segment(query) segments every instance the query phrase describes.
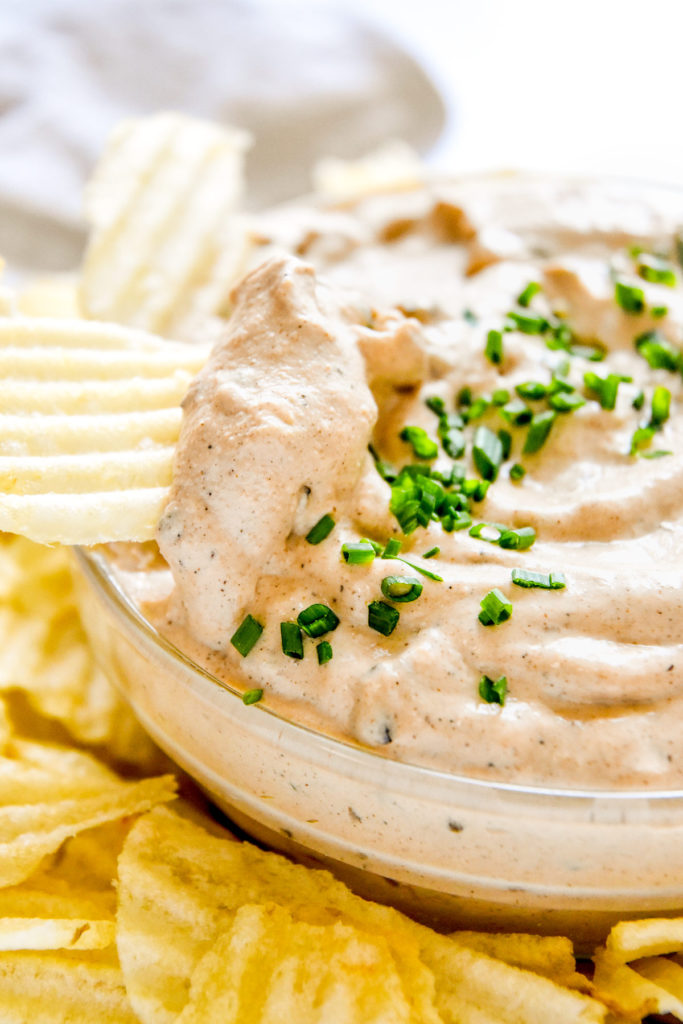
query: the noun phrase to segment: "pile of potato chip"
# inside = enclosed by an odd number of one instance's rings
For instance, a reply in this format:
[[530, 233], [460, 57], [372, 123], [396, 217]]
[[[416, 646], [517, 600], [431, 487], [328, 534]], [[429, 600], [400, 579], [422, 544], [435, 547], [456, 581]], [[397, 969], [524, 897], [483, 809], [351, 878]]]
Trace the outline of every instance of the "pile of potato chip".
[[[237, 840], [204, 811], [201, 798], [177, 799], [183, 780], [151, 742], [95, 665], [79, 618], [66, 548], [39, 547], [31, 541], [88, 543], [150, 537], [168, 484], [182, 396], [207, 349], [186, 344], [199, 318], [210, 333], [229, 309], [229, 285], [247, 260], [248, 237], [236, 211], [246, 137], [170, 114], [122, 126], [113, 138], [88, 193], [92, 235], [77, 293], [73, 282], [38, 282], [16, 294], [0, 291], [0, 528], [25, 535], [0, 534], [0, 1021], [4, 1024], [238, 1024], [627, 1024], [653, 1013], [683, 1016], [683, 918], [622, 923], [579, 972], [569, 938], [460, 932], [442, 936], [389, 908], [361, 899], [335, 878]], [[334, 193], [367, 185], [368, 168], [361, 164], [350, 176], [336, 165], [320, 171]], [[404, 161], [389, 153], [385, 162], [395, 177]]]

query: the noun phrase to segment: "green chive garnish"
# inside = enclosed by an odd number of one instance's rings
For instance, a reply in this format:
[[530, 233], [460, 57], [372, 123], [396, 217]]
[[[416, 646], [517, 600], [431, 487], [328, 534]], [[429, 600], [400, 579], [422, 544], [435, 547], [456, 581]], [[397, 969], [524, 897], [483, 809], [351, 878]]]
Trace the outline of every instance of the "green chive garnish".
[[472, 452], [474, 462], [478, 471], [485, 480], [494, 481], [498, 474], [499, 469], [504, 457], [504, 448], [500, 438], [489, 428], [484, 425], [477, 427], [474, 436]]
[[637, 453], [643, 458], [650, 459], [656, 459], [667, 456], [671, 456], [673, 452], [669, 450], [663, 450], [659, 449], [651, 452], [641, 452]]
[[375, 547], [369, 540], [362, 540], [357, 542], [347, 542], [342, 545], [341, 550], [344, 561], [350, 564], [361, 565], [372, 563], [376, 555]]
[[471, 406], [473, 398], [471, 388], [467, 387], [463, 387], [459, 392], [457, 398], [457, 404], [459, 408]]
[[438, 416], [444, 415], [446, 412], [446, 407], [443, 398], [436, 396], [429, 396], [425, 401], [425, 405]]
[[397, 556], [401, 549], [401, 541], [395, 538], [390, 538], [387, 543], [381, 556], [384, 559], [392, 559]]
[[301, 630], [298, 624], [294, 622], [281, 622], [280, 626], [282, 651], [286, 655], [295, 659], [302, 659], [304, 655]]
[[615, 284], [615, 299], [618, 305], [626, 312], [630, 314], [641, 314], [645, 308], [645, 296], [643, 290], [639, 287], [630, 285], [618, 280]]
[[517, 384], [515, 389], [520, 397], [529, 400], [539, 400], [545, 398], [548, 390], [546, 385], [537, 381], [530, 381]]
[[637, 269], [638, 275], [643, 279], [649, 282], [661, 284], [671, 287], [675, 287], [677, 282], [676, 273], [668, 262], [656, 256], [647, 254], [642, 254], [638, 260]]
[[632, 403], [632, 407], [637, 410], [639, 410], [643, 408], [645, 398], [644, 391], [640, 390], [633, 399]]
[[528, 335], [539, 335], [544, 333], [548, 330], [550, 325], [544, 317], [530, 313], [508, 312], [507, 317], [510, 327]]
[[528, 308], [530, 303], [534, 296], [542, 290], [541, 285], [537, 282], [531, 281], [524, 289], [517, 298], [517, 304], [524, 308]]
[[619, 384], [622, 382], [632, 383], [632, 378], [627, 376], [615, 374], [609, 374], [607, 377], [603, 378], [592, 372], [588, 372], [584, 374], [584, 382], [587, 388], [596, 394], [602, 408], [606, 410], [613, 410], [615, 407]]
[[651, 413], [651, 424], [655, 426], [661, 426], [669, 418], [671, 397], [670, 391], [666, 387], [657, 386], [653, 394]]
[[373, 601], [368, 606], [368, 623], [369, 627], [385, 636], [389, 636], [395, 629], [400, 617], [398, 610], [385, 602], [381, 601]]
[[501, 416], [510, 424], [516, 426], [526, 425], [531, 421], [533, 413], [530, 407], [520, 399], [513, 399], [500, 409]]
[[532, 454], [538, 452], [547, 439], [557, 414], [554, 410], [551, 410], [534, 415], [529, 426], [523, 449], [523, 454]]
[[400, 558], [399, 560], [425, 577], [437, 582], [443, 582], [443, 577], [433, 572], [404, 559]]
[[566, 585], [566, 577], [560, 572], [542, 573], [518, 569], [512, 569], [512, 582], [517, 585], [524, 588], [538, 588], [551, 590], [558, 589], [563, 589]]
[[264, 627], [250, 614], [248, 614], [232, 636], [230, 642], [244, 658], [249, 654], [261, 635]]
[[424, 586], [415, 578], [406, 576], [386, 576], [381, 582], [381, 589], [384, 596], [390, 600], [401, 603], [411, 602], [417, 599], [421, 594]]
[[563, 391], [559, 391], [549, 396], [549, 404], [555, 411], [569, 413], [574, 411], [586, 404], [585, 399], [575, 392], [569, 393]]
[[501, 364], [503, 357], [503, 337], [501, 332], [497, 330], [490, 330], [487, 336], [487, 340], [485, 348], [485, 356], [492, 364]]
[[652, 369], [664, 369], [674, 372], [682, 368], [683, 362], [683, 357], [680, 351], [665, 338], [660, 332], [653, 330], [639, 335], [635, 340], [635, 346], [637, 351], [648, 363]]
[[470, 422], [481, 417], [488, 409], [490, 405], [490, 401], [486, 398], [481, 396], [474, 399], [464, 411], [467, 421]]
[[336, 629], [340, 620], [328, 606], [319, 603], [315, 603], [303, 610], [297, 617], [297, 623], [308, 636], [316, 638]]
[[648, 445], [652, 440], [656, 431], [656, 427], [648, 425], [637, 428], [632, 435], [630, 450], [629, 454], [632, 456], [638, 454], [640, 450]]
[[489, 543], [497, 544], [506, 528], [499, 524], [481, 522], [472, 526], [469, 531], [469, 535], [474, 538], [483, 540]]
[[478, 617], [480, 622], [485, 626], [491, 626], [500, 624], [510, 619], [513, 608], [512, 604], [498, 588], [495, 588], [488, 592], [480, 602], [481, 610]]
[[438, 556], [440, 553], [440, 549], [438, 546], [434, 546], [427, 551], [422, 555], [423, 558], [428, 559]]
[[463, 417], [457, 413], [450, 413], [441, 416], [437, 430], [437, 434], [442, 443], [444, 449], [449, 456], [454, 459], [460, 458], [465, 449], [465, 438], [462, 429], [464, 425]]
[[426, 460], [434, 459], [438, 454], [438, 445], [428, 435], [424, 429], [418, 426], [406, 426], [400, 433], [400, 439], [406, 441], [411, 445], [415, 457]]
[[525, 550], [531, 547], [534, 543], [536, 538], [536, 534], [533, 527], [524, 527], [517, 529], [507, 529], [502, 533], [498, 542], [501, 548], [515, 550]]
[[481, 677], [478, 688], [479, 695], [484, 702], [489, 703], [496, 703], [500, 705], [504, 705], [508, 686], [507, 679], [504, 675], [494, 681], [489, 677], [485, 675]]
[[259, 702], [263, 696], [263, 689], [255, 688], [244, 692], [242, 696], [242, 700], [245, 705], [251, 705]]
[[496, 406], [503, 406], [510, 401], [510, 392], [506, 389], [497, 389], [492, 393], [491, 400], [492, 404]]
[[322, 542], [330, 533], [335, 526], [335, 522], [331, 515], [325, 514], [311, 529], [305, 538], [311, 545], [316, 545]]
[[333, 651], [331, 645], [328, 641], [324, 640], [317, 645], [317, 656], [319, 665], [324, 664], [332, 659], [333, 655]]
[[525, 476], [526, 472], [524, 466], [519, 463], [514, 463], [510, 468], [509, 472], [509, 476], [512, 481], [516, 482], [521, 480]]
[[465, 321], [472, 325], [476, 325], [478, 322], [478, 318], [472, 310], [468, 309], [463, 309], [462, 316]]
[[669, 311], [667, 306], [652, 306], [650, 312], [652, 317], [656, 319], [660, 319], [666, 316]]

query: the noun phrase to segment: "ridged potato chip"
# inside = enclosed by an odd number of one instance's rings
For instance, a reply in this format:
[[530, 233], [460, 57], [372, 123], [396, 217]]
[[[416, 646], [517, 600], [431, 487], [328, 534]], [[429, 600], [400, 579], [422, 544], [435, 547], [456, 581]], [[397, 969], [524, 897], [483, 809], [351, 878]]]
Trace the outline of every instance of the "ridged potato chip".
[[188, 1004], [177, 1019], [177, 1024], [211, 1024], [219, 1020], [224, 1024], [280, 1024], [285, 1021], [307, 1024], [420, 1024], [425, 1018], [415, 1016], [386, 938], [369, 936], [342, 922], [326, 925], [314, 925], [294, 920], [290, 912], [276, 905], [247, 905], [238, 910], [229, 926], [198, 963], [192, 977]]
[[115, 325], [76, 320], [14, 317], [0, 321], [0, 529], [46, 544], [90, 544], [120, 540], [144, 540], [153, 538], [171, 480], [173, 455], [181, 424], [180, 402], [193, 376], [206, 359], [208, 347], [166, 342], [156, 336]]
[[[401, 977], [411, 976], [412, 1010], [419, 1020], [454, 1024], [494, 1022], [501, 1024], [579, 1024], [601, 1024], [608, 1019], [608, 1009], [597, 1001], [530, 972], [510, 966], [415, 924], [393, 909], [363, 900], [325, 871], [311, 870], [246, 844], [227, 843], [164, 808], [157, 808], [136, 823], [127, 837], [119, 862], [118, 948], [131, 1002], [144, 1024], [170, 1024], [188, 1003], [187, 984], [198, 964], [241, 906], [273, 902], [288, 909], [294, 919], [318, 926], [328, 926], [339, 920], [365, 934], [387, 940]], [[410, 947], [416, 945], [425, 971], [420, 975], [411, 974]]]
[[248, 134], [173, 113], [165, 113], [146, 118], [125, 121], [116, 128], [86, 192], [86, 208], [92, 231], [83, 267], [80, 295], [81, 306], [87, 317], [137, 326], [174, 338], [192, 337], [195, 327], [225, 311], [230, 290], [244, 266], [248, 243], [245, 220], [236, 212], [242, 196], [244, 155], [249, 143]]
[[50, 745], [13, 741], [15, 747], [7, 752], [17, 755], [0, 757], [0, 886], [12, 885], [23, 881], [37, 870], [45, 856], [57, 850], [65, 840], [88, 828], [148, 810], [156, 804], [173, 799], [175, 795], [175, 780], [170, 776], [146, 779], [139, 782], [124, 782], [89, 754]]
[[114, 954], [107, 951], [65, 951], [54, 952], [5, 952], [0, 958], [0, 1020], [5, 1024], [105, 1024], [138, 1024], [138, 1020], [131, 1008], [123, 983], [121, 972]]

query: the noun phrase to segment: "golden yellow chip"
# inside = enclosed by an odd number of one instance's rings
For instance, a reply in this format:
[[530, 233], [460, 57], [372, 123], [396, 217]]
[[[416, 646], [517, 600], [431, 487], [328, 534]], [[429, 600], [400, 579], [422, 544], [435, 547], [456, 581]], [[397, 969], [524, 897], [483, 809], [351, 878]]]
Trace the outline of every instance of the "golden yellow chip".
[[137, 326], [174, 338], [192, 337], [193, 325], [220, 314], [227, 304], [230, 289], [243, 270], [248, 246], [245, 222], [236, 212], [243, 190], [243, 162], [249, 138], [244, 132], [224, 128], [178, 114], [166, 113], [120, 124], [114, 132], [86, 193], [86, 206], [92, 232], [83, 267], [80, 302], [86, 316]]
[[78, 317], [80, 313], [78, 298], [78, 281], [73, 275], [61, 275], [52, 277], [39, 278], [31, 281], [20, 289], [16, 298], [17, 312], [30, 316], [67, 317]]
[[91, 920], [84, 918], [32, 918], [27, 916], [0, 918], [0, 953], [12, 950], [53, 950], [62, 948], [83, 950], [100, 949], [112, 945], [115, 940], [115, 926], [113, 921]]
[[647, 919], [620, 922], [612, 928], [606, 942], [606, 947], [613, 958], [624, 962], [656, 955], [683, 951], [683, 918], [651, 918]]
[[[64, 742], [67, 738], [64, 728], [77, 740], [97, 745], [114, 760], [139, 765], [153, 772], [161, 771], [161, 760], [156, 749], [137, 723], [130, 710], [95, 666], [77, 610], [68, 554], [63, 548], [46, 548], [12, 535], [0, 535], [0, 690], [6, 698], [14, 728], [24, 735]], [[0, 745], [10, 725], [0, 715]]]
[[0, 1020], [5, 1024], [105, 1024], [138, 1024], [138, 1020], [132, 1010], [122, 982], [121, 972], [115, 957], [107, 951], [79, 952], [61, 951], [48, 953], [30, 952], [8, 952], [0, 956]]
[[644, 978], [654, 983], [669, 993], [683, 1006], [683, 968], [680, 964], [661, 956], [641, 958], [628, 965]]
[[155, 804], [173, 799], [175, 784], [173, 777], [153, 778], [134, 783], [121, 781], [90, 755], [47, 745], [21, 743], [17, 748], [17, 757], [0, 757], [0, 886], [20, 883], [36, 870], [45, 856], [54, 851], [67, 839], [88, 828], [150, 809]]
[[175, 1019], [187, 1002], [187, 981], [219, 933], [225, 930], [237, 909], [248, 903], [274, 903], [287, 908], [295, 920], [322, 927], [340, 920], [367, 935], [387, 940], [402, 978], [410, 974], [410, 960], [401, 947], [416, 943], [422, 963], [433, 973], [435, 984], [433, 999], [428, 985], [411, 984], [418, 1019], [433, 1020], [434, 1004], [444, 1023], [497, 1021], [501, 1024], [570, 1024], [602, 1024], [609, 1013], [603, 1004], [530, 972], [517, 969], [413, 923], [393, 909], [364, 901], [326, 871], [311, 870], [248, 844], [229, 842], [208, 834], [169, 809], [157, 808], [132, 826], [119, 861], [118, 947], [126, 983], [134, 1007], [144, 1024], [165, 1024]]
[[[177, 1020], [179, 1024], [211, 1024], [219, 1020], [224, 1024], [280, 1024], [288, 1020], [300, 1024], [423, 1024], [427, 1019], [415, 1013], [386, 939], [368, 935], [340, 922], [323, 927], [295, 921], [286, 909], [273, 905], [263, 906], [248, 905], [239, 909], [226, 932], [222, 933], [198, 964], [192, 976], [189, 1002]], [[433, 1021], [440, 1020], [434, 1011]]]
[[582, 976], [577, 974], [572, 941], [566, 937], [513, 933], [509, 934], [466, 931], [456, 931], [450, 936], [459, 944], [505, 962], [511, 965], [548, 977], [557, 982], [568, 986], [581, 984]]
[[679, 1015], [683, 1012], [683, 1004], [673, 995], [658, 984], [644, 976], [603, 948], [596, 951], [594, 958], [595, 967], [593, 984], [596, 995], [616, 1012], [635, 1020], [653, 1013], [673, 1013]]
[[180, 401], [193, 375], [204, 363], [208, 348], [164, 341], [154, 335], [114, 325], [67, 319], [14, 317], [0, 320], [0, 529], [43, 543], [88, 544], [119, 540], [144, 540], [153, 538], [171, 480], [173, 454], [181, 423]]

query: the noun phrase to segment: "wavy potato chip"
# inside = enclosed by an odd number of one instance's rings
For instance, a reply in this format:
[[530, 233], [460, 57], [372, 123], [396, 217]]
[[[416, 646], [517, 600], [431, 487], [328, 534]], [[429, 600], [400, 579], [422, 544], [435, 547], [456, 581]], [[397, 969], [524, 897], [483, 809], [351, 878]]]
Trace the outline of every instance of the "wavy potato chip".
[[248, 905], [238, 909], [227, 930], [220, 935], [198, 963], [191, 979], [189, 1001], [177, 1020], [178, 1024], [211, 1024], [219, 1019], [223, 1024], [279, 1024], [283, 1021], [311, 1024], [418, 1024], [426, 1019], [416, 1015], [386, 938], [369, 936], [342, 922], [326, 925], [314, 925], [294, 920], [289, 911], [276, 905]]
[[125, 121], [115, 129], [86, 192], [86, 209], [92, 230], [83, 268], [79, 299], [86, 316], [142, 327], [170, 337], [192, 337], [193, 326], [220, 315], [227, 306], [229, 292], [244, 266], [248, 245], [246, 224], [236, 211], [242, 195], [244, 154], [250, 142], [247, 134], [174, 113], [165, 113], [146, 118]]
[[0, 958], [0, 1020], [5, 1024], [105, 1024], [139, 1024], [131, 1008], [123, 983], [121, 972], [114, 954], [107, 951], [65, 951], [55, 952], [6, 952]]
[[611, 956], [624, 962], [659, 954], [674, 953], [683, 950], [683, 918], [648, 918], [639, 920], [620, 922], [611, 929], [605, 944]]
[[[388, 941], [401, 977], [412, 976], [411, 991], [416, 1019], [453, 1024], [493, 1021], [503, 1024], [570, 1024], [601, 1024], [607, 1020], [608, 1009], [597, 1001], [530, 972], [509, 966], [416, 924], [393, 909], [362, 900], [326, 871], [312, 870], [245, 843], [225, 842], [164, 808], [157, 808], [134, 825], [126, 840], [119, 862], [118, 948], [131, 1002], [144, 1024], [170, 1024], [187, 1004], [189, 978], [218, 935], [226, 929], [241, 905], [273, 902], [288, 909], [294, 920], [325, 927], [339, 920], [365, 934]], [[425, 971], [419, 980], [411, 973], [410, 958], [404, 950], [416, 945]]]
[[16, 317], [0, 319], [0, 529], [46, 544], [93, 544], [107, 541], [152, 539], [171, 483], [173, 454], [181, 423], [180, 401], [193, 375], [205, 361], [208, 347], [166, 342], [153, 335], [121, 326], [76, 320]]

